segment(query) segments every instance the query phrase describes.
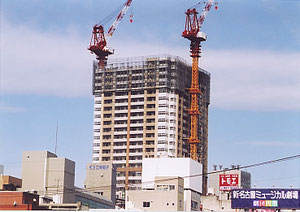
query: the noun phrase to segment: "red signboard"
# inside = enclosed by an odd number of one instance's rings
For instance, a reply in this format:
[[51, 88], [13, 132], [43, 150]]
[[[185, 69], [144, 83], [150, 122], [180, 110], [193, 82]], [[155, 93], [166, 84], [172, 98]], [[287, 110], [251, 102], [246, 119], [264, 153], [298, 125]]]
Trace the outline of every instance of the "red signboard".
[[219, 175], [219, 190], [222, 191], [229, 191], [229, 190], [238, 188], [239, 179], [238, 178], [238, 174], [223, 174]]

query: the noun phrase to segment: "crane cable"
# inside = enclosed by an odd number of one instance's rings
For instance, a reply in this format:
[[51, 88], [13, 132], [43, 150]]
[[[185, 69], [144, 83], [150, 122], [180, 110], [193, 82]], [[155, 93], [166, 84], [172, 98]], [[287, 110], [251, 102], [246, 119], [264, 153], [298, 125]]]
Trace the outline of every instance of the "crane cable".
[[118, 15], [121, 10], [124, 6], [124, 4], [121, 5], [113, 11], [107, 16], [100, 21], [99, 20], [98, 25], [104, 25], [106, 24]]

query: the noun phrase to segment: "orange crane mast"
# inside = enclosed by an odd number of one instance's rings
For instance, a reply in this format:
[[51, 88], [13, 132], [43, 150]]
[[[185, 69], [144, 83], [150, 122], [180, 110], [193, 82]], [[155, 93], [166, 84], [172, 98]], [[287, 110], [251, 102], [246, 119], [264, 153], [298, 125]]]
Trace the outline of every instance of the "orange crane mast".
[[[199, 96], [201, 93], [199, 86], [199, 67], [198, 63], [200, 55], [201, 49], [201, 42], [206, 41], [207, 35], [200, 31], [200, 29], [205, 19], [207, 14], [211, 8], [213, 4], [214, 0], [208, 0], [205, 5], [198, 19], [198, 13], [195, 8], [191, 9], [191, 8], [186, 11], [186, 16], [185, 29], [181, 36], [190, 40], [190, 51], [192, 59], [192, 77], [191, 88], [188, 89], [190, 94], [191, 102], [191, 106], [188, 112], [190, 116], [190, 137], [187, 139], [189, 143], [190, 151], [190, 158], [197, 161], [199, 160], [198, 155], [198, 144], [200, 141], [198, 133], [198, 116], [200, 115], [199, 106]], [[206, 195], [207, 179], [207, 159], [203, 164], [203, 194]], [[214, 7], [217, 9], [217, 6]]]

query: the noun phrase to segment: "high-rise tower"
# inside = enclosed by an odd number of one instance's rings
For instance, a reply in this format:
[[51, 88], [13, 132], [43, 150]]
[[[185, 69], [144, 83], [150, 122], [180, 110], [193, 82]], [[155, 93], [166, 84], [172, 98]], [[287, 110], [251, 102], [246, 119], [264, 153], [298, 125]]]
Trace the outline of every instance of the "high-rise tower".
[[[191, 68], [184, 60], [174, 56], [166, 55], [132, 58], [110, 60], [104, 69], [99, 68], [96, 62], [94, 63], [93, 78], [93, 94], [95, 98], [94, 115], [93, 162], [110, 161], [117, 166], [117, 191], [141, 189], [142, 162], [142, 158], [174, 157], [189, 157], [189, 147], [186, 138], [189, 138], [189, 128], [190, 122], [188, 112], [190, 101], [187, 89], [191, 84]], [[199, 70], [199, 76], [200, 88], [203, 95], [199, 98], [201, 115], [198, 122], [199, 124], [198, 130], [201, 140], [198, 145], [199, 151], [199, 161], [202, 163], [207, 163], [207, 131], [208, 111], [210, 87], [210, 74], [203, 70]]]

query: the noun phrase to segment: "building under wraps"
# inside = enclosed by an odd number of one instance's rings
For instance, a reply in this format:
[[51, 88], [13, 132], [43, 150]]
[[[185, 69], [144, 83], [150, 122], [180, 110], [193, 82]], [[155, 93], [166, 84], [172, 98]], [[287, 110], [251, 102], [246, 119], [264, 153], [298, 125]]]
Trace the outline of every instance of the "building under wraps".
[[[190, 97], [187, 89], [191, 83], [191, 66], [179, 57], [166, 55], [151, 56], [109, 60], [105, 69], [100, 69], [94, 61], [93, 73], [94, 117], [93, 158], [93, 162], [112, 161], [117, 169], [117, 194], [121, 195], [123, 190], [140, 190], [142, 177], [142, 158], [189, 157], [189, 146], [186, 140], [189, 136], [190, 122], [188, 111], [190, 107]], [[200, 136], [200, 142], [198, 146], [199, 160], [203, 165], [203, 171], [207, 174], [207, 150], [208, 118], [208, 106], [210, 102], [210, 74], [199, 68], [199, 81], [202, 94], [199, 98], [200, 112], [198, 132]], [[203, 176], [203, 186], [207, 186], [207, 178]]]

